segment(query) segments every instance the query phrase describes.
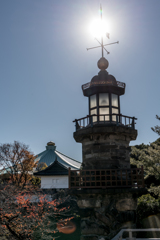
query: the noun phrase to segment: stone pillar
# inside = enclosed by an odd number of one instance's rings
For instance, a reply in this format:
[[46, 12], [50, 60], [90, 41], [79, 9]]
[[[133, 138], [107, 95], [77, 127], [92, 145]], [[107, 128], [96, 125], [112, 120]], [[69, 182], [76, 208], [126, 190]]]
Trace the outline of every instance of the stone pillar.
[[74, 132], [74, 139], [78, 142], [82, 142], [83, 164], [83, 169], [107, 169], [126, 168], [130, 168], [130, 155], [129, 157], [130, 149], [129, 144], [131, 140], [135, 140], [137, 136], [137, 130], [123, 126], [107, 126], [109, 125], [104, 126], [98, 125], [99, 126], [95, 126], [82, 129], [78, 130], [79, 131]]

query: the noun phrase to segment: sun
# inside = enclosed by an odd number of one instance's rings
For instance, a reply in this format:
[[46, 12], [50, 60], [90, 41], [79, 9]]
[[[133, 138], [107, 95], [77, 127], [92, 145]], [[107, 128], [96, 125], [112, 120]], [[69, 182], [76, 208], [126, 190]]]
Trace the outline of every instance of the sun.
[[102, 19], [95, 19], [90, 23], [89, 28], [89, 30], [91, 34], [94, 38], [98, 38], [105, 37], [108, 32], [109, 32], [109, 23], [107, 22]]

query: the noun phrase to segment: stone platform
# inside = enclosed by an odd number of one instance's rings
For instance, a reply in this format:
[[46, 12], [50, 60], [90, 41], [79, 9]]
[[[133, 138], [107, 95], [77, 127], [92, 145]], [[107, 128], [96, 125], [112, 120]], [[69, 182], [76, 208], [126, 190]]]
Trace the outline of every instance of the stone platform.
[[120, 189], [89, 189], [69, 190], [70, 194], [76, 196], [81, 218], [81, 240], [96, 240], [105, 239], [103, 240], [111, 239], [123, 228], [135, 228], [136, 218], [137, 197], [142, 195], [146, 193], [146, 189], [126, 188], [122, 188]]

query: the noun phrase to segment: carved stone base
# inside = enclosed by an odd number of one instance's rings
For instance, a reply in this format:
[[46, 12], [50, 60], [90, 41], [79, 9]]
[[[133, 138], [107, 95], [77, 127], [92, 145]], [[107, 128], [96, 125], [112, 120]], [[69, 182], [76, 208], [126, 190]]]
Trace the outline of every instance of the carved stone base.
[[85, 189], [83, 190], [72, 190], [72, 194], [77, 195], [77, 203], [80, 210], [81, 222], [81, 240], [107, 240], [112, 238], [123, 228], [135, 228], [136, 218], [137, 197], [144, 193], [144, 189], [99, 189], [101, 190], [95, 189]]

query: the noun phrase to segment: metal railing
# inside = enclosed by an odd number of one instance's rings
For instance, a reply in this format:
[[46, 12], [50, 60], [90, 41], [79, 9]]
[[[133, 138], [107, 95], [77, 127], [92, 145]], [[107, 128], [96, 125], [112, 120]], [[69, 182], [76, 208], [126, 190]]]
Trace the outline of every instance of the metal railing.
[[141, 168], [129, 169], [100, 169], [80, 170], [73, 170], [69, 169], [69, 188], [120, 188], [130, 187], [139, 188], [143, 188], [144, 186], [144, 178], [143, 165]]
[[[91, 83], [93, 82], [89, 82], [87, 83], [82, 85], [82, 90], [88, 89], [90, 87], [94, 85], [113, 85], [111, 81], [111, 84], [110, 82], [98, 81], [99, 82], [95, 82]], [[126, 84], [122, 82], [116, 81], [118, 87], [125, 88], [125, 86]]]
[[[113, 238], [111, 239], [114, 240], [120, 240], [124, 239], [131, 240], [136, 239], [134, 240], [138, 239], [136, 240], [140, 239], [132, 236], [133, 231], [134, 232], [160, 232], [160, 228], [151, 228], [147, 229], [123, 229]], [[124, 232], [128, 232], [129, 233], [129, 237], [127, 238], [122, 238]], [[145, 238], [143, 239], [150, 239], [154, 240], [152, 239], [158, 239], [156, 240], [160, 239], [160, 238]], [[142, 240], [143, 238], [140, 238]]]
[[111, 114], [99, 115], [93, 114], [95, 115], [88, 115], [85, 117], [78, 119], [76, 119], [72, 122], [75, 122], [75, 125], [76, 131], [83, 128], [88, 127], [92, 127], [97, 124], [110, 124], [118, 126], [123, 126], [135, 129], [135, 120], [137, 120], [137, 118], [133, 117], [126, 116], [121, 114]]

